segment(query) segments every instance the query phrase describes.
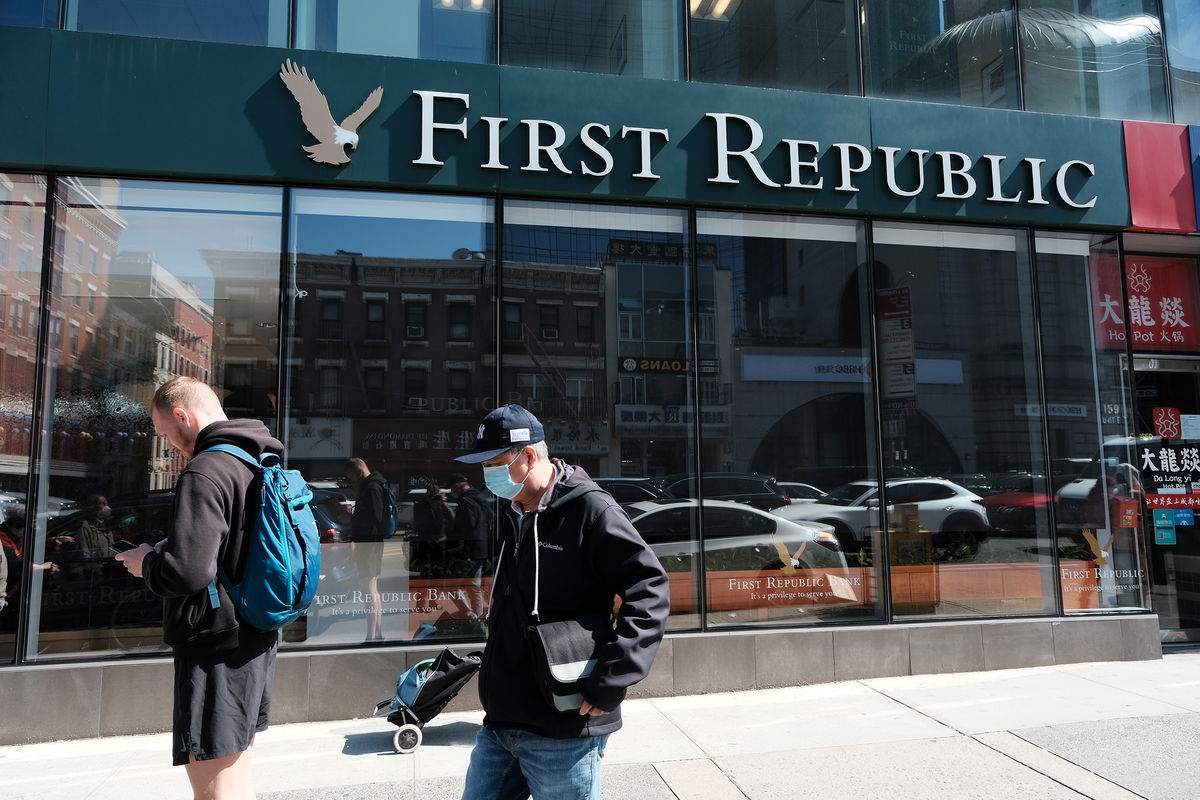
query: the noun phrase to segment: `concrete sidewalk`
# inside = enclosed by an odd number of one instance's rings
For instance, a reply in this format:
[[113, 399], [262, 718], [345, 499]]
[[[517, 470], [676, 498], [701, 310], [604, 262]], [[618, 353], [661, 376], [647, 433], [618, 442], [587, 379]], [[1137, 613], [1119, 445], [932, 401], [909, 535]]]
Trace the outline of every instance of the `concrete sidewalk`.
[[[626, 727], [611, 738], [605, 760], [605, 800], [777, 800], [784, 797], [898, 800], [1034, 800], [1063, 798], [1189, 800], [1200, 798], [1200, 652], [1181, 652], [1156, 661], [1097, 663], [961, 674], [910, 676], [747, 692], [628, 701], [624, 706]], [[254, 760], [260, 800], [366, 800], [370, 798], [438, 800], [458, 799], [480, 713], [444, 713], [424, 728], [424, 744], [412, 755], [395, 755], [390, 742], [394, 727], [381, 718], [274, 726], [258, 738]], [[191, 798], [183, 771], [169, 766], [169, 736], [153, 735], [0, 747], [0, 796], [7, 800], [171, 800]]]

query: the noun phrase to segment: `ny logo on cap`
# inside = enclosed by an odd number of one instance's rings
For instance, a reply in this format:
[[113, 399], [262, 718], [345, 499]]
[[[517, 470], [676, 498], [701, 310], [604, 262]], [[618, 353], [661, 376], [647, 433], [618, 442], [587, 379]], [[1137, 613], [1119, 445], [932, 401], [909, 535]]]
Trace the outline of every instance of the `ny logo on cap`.
[[480, 424], [477, 435], [477, 439], [482, 439], [484, 435], [485, 431], [485, 424]]

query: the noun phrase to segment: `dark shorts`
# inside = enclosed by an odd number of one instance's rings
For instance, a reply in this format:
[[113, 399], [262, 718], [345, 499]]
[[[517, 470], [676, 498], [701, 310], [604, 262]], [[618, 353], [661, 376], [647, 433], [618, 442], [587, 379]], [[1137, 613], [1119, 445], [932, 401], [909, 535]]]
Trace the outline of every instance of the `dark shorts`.
[[180, 766], [189, 763], [189, 753], [194, 752], [197, 760], [217, 759], [244, 751], [249, 747], [255, 734], [267, 728], [279, 634], [245, 630], [236, 649], [219, 653], [177, 652], [174, 659], [175, 675], [173, 723], [173, 765]]
[[383, 550], [384, 542], [354, 542], [353, 547], [353, 558], [359, 578], [364, 579], [376, 578], [380, 576], [382, 569]]

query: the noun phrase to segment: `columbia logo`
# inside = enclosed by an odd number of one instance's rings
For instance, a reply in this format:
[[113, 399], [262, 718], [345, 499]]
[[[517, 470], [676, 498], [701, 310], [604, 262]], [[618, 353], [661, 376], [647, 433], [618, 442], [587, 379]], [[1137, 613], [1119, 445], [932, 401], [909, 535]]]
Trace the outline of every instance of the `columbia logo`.
[[539, 542], [540, 547], [545, 548], [552, 549], [560, 552], [564, 551], [562, 546], [543, 541]]

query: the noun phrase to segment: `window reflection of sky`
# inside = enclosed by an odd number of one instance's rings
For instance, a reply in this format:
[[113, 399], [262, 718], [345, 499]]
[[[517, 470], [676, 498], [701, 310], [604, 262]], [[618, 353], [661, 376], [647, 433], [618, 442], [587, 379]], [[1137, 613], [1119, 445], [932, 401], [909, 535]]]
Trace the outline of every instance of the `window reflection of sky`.
[[[118, 242], [114, 266], [121, 264], [120, 253], [149, 252], [158, 264], [179, 279], [194, 285], [202, 301], [214, 303], [215, 280], [210, 266], [204, 257], [204, 251], [225, 251], [272, 254], [278, 252], [283, 190], [275, 188], [211, 186], [131, 181], [121, 181], [118, 205], [113, 209], [127, 224]], [[277, 261], [262, 259], [263, 279], [277, 280]], [[101, 190], [96, 193], [102, 197], [107, 193]]]
[[319, 190], [304, 190], [293, 193], [294, 222], [291, 233], [291, 250], [296, 253], [333, 254], [340, 250], [369, 257], [451, 259], [456, 251], [483, 252], [492, 248], [492, 202], [477, 198], [423, 197], [375, 192], [350, 192]]
[[1173, 68], [1196, 72], [1200, 72], [1200, 8], [1194, 0], [1164, 0], [1163, 7], [1171, 64]]
[[311, 215], [297, 216], [292, 249], [297, 253], [332, 254], [339, 250], [374, 257], [451, 259], [455, 250], [484, 251], [488, 248], [481, 225], [467, 222]]

